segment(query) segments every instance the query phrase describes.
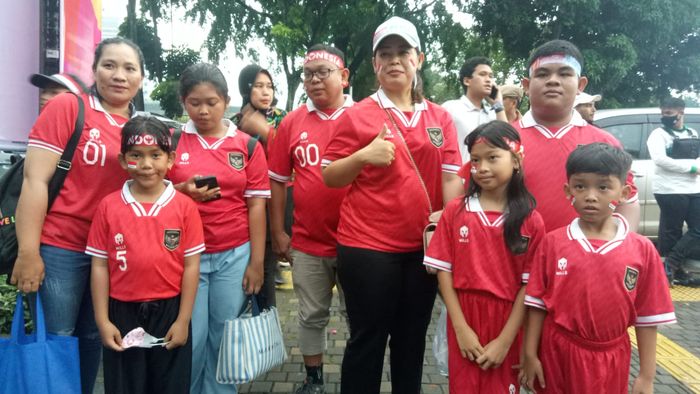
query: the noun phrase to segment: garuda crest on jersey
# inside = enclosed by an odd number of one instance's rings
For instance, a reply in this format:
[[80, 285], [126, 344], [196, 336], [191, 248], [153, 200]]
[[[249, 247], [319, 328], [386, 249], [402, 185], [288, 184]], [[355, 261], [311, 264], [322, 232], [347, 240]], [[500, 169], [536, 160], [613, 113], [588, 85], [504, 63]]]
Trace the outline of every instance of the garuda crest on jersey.
[[639, 272], [639, 271], [628, 266], [627, 265], [625, 273], [624, 282], [625, 287], [628, 291], [632, 291], [636, 286], [638, 280]]
[[164, 239], [163, 243], [166, 248], [171, 251], [175, 250], [180, 244], [181, 236], [181, 231], [178, 229], [166, 229], [164, 232]]
[[440, 147], [444, 144], [444, 138], [442, 129], [438, 127], [429, 127], [426, 129], [431, 142], [434, 146], [439, 148]]

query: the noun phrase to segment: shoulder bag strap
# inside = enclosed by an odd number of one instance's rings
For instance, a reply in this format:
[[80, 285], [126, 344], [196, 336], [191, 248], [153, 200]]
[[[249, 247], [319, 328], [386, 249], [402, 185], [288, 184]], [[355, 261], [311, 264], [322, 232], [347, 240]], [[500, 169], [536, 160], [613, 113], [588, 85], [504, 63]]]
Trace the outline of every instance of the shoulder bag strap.
[[394, 128], [402, 141], [412, 166], [414, 170], [418, 177], [420, 183], [425, 194], [428, 204], [430, 214], [434, 213], [431, 201], [430, 196], [422, 176], [417, 166], [401, 130], [398, 126], [389, 110], [385, 108], [383, 108], [390, 120]]
[[70, 139], [65, 148], [58, 162], [55, 172], [50, 181], [48, 189], [48, 202], [47, 211], [48, 211], [57, 197], [67, 176], [68, 172], [71, 168], [72, 160], [82, 134], [84, 123], [84, 103], [80, 96], [76, 95], [78, 102], [78, 114], [75, 123], [74, 129]]
[[175, 129], [174, 127], [173, 133], [171, 139], [171, 151], [174, 152], [176, 151], [179, 143], [180, 138], [182, 134], [182, 130], [180, 127], [176, 127]]
[[252, 137], [248, 140], [247, 147], [247, 159], [250, 160], [259, 141], [257, 138]]

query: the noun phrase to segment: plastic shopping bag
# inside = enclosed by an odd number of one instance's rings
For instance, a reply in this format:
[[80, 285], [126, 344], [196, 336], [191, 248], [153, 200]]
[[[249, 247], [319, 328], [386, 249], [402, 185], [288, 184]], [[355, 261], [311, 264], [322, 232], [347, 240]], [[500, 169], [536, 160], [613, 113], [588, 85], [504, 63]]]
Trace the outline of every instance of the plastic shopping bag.
[[433, 353], [436, 360], [439, 373], [444, 376], [448, 376], [448, 351], [447, 328], [447, 310], [445, 305], [442, 305], [441, 312], [437, 322], [436, 332], [433, 338]]

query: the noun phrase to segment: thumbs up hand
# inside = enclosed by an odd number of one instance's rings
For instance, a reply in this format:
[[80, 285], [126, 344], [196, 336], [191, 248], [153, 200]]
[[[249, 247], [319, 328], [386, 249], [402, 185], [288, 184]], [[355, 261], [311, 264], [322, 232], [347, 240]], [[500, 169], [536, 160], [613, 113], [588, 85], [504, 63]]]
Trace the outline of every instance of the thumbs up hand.
[[361, 150], [361, 157], [364, 164], [369, 164], [378, 167], [386, 167], [392, 164], [395, 157], [395, 145], [391, 142], [384, 139], [388, 131], [388, 128], [385, 123], [382, 129], [372, 141]]

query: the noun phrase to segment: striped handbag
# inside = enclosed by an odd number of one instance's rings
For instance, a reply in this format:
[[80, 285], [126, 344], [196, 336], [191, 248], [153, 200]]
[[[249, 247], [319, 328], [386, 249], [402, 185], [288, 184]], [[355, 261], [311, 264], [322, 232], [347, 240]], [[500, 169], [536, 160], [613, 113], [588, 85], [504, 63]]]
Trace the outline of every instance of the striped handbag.
[[279, 321], [277, 309], [274, 307], [261, 311], [259, 307], [257, 296], [253, 295], [250, 299], [252, 304], [252, 313], [245, 313], [237, 318], [225, 321], [224, 330], [220, 347], [216, 375], [217, 382], [223, 384], [238, 384], [247, 383], [264, 374], [271, 369], [284, 363], [287, 358], [287, 354]]

